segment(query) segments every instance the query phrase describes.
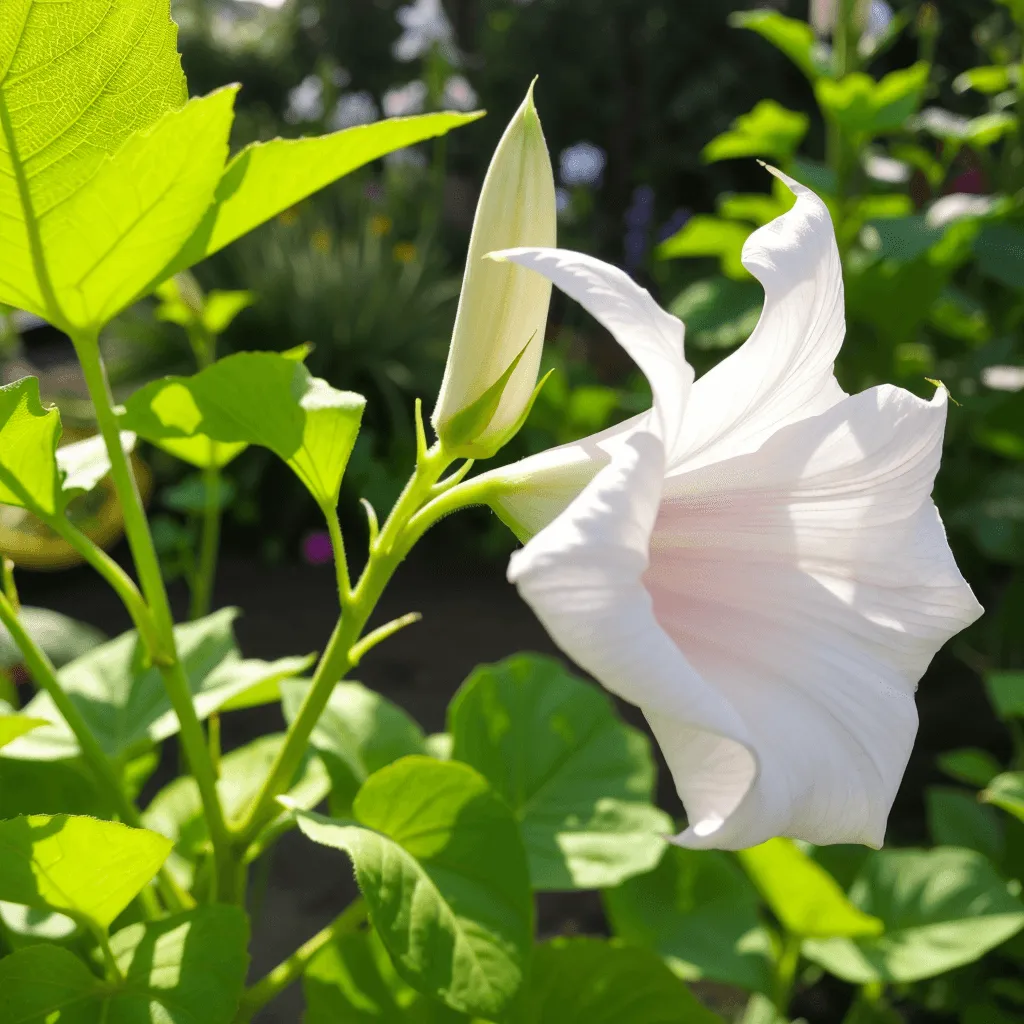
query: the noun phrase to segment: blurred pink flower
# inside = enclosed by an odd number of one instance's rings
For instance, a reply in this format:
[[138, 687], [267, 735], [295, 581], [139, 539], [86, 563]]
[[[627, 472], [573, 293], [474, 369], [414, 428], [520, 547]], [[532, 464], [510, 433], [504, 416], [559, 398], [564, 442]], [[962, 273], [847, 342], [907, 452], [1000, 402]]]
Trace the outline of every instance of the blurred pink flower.
[[302, 552], [304, 560], [309, 564], [315, 566], [327, 564], [333, 561], [333, 548], [329, 534], [325, 531], [316, 531], [306, 535], [302, 544]]

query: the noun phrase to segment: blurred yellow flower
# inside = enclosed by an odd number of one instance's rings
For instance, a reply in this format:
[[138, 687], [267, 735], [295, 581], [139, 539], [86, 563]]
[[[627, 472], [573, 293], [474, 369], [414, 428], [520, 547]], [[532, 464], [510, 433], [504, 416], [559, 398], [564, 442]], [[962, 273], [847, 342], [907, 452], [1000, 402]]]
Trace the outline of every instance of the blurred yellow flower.
[[388, 234], [392, 228], [392, 220], [385, 215], [377, 214], [370, 219], [370, 230], [375, 237], [382, 237]]
[[311, 245], [314, 250], [325, 255], [331, 251], [332, 243], [331, 233], [325, 229], [319, 229], [311, 235]]
[[405, 264], [413, 263], [417, 257], [417, 250], [415, 245], [409, 242], [400, 242], [395, 245], [393, 249], [393, 256], [396, 261]]
[[279, 221], [286, 226], [293, 226], [298, 220], [298, 208], [294, 206], [282, 212], [279, 216]]

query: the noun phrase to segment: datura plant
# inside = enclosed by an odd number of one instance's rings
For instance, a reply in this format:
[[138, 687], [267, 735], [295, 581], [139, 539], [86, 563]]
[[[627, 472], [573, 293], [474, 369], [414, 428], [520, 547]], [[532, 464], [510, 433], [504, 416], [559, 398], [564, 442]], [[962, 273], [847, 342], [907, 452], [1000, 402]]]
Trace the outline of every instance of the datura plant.
[[[353, 575], [336, 506], [366, 401], [308, 372], [305, 351], [242, 352], [217, 360], [212, 340], [248, 297], [201, 295], [184, 271], [357, 166], [473, 121], [477, 114], [428, 114], [228, 152], [236, 88], [188, 99], [167, 0], [5, 0], [0, 9], [0, 302], [38, 314], [71, 337], [94, 408], [99, 437], [60, 449], [61, 422], [31, 377], [0, 387], [0, 502], [29, 512], [74, 548], [122, 600], [135, 629], [106, 643], [88, 634], [75, 652], [58, 651], [39, 609], [21, 608], [10, 561], [0, 595], [5, 664], [23, 664], [36, 691], [24, 706], [0, 705], [0, 1022], [229, 1024], [250, 1021], [288, 986], [303, 984], [308, 1021], [708, 1024], [722, 1020], [686, 987], [704, 978], [750, 994], [749, 1020], [783, 1020], [805, 961], [861, 987], [858, 1021], [882, 1020], [887, 991], [976, 960], [1024, 928], [1024, 907], [1001, 875], [971, 849], [864, 852], [853, 875], [833, 876], [810, 843], [879, 845], [917, 727], [913, 691], [935, 650], [982, 611], [955, 566], [930, 494], [939, 463], [947, 393], [925, 401], [890, 386], [846, 396], [831, 373], [844, 333], [843, 279], [829, 212], [812, 192], [787, 177], [796, 205], [750, 237], [742, 258], [767, 295], [758, 329], [735, 354], [696, 382], [684, 353], [684, 327], [620, 270], [555, 247], [555, 187], [532, 87], [499, 142], [479, 200], [448, 364], [428, 439], [421, 412], [413, 473], [386, 519], [366, 504], [370, 544]], [[338, 622], [320, 654], [267, 662], [244, 658], [231, 631], [236, 609], [207, 610], [214, 555], [200, 559], [191, 622], [175, 624], [129, 453], [149, 443], [209, 474], [260, 445], [289, 465], [324, 514], [337, 575]], [[623, 722], [608, 694], [552, 659], [523, 655], [475, 670], [450, 704], [447, 733], [429, 738], [403, 711], [349, 677], [372, 649], [419, 615], [366, 629], [384, 588], [408, 552], [443, 515], [486, 503], [525, 541], [508, 574], [560, 647], [607, 689], [643, 710], [686, 808], [682, 827], [654, 804], [655, 766], [647, 736]], [[591, 311], [651, 381], [652, 409], [604, 433], [491, 472], [469, 473], [517, 433], [535, 397], [552, 282]], [[361, 897], [264, 977], [249, 972], [249, 871], [294, 829], [336, 852], [338, 873], [354, 870]], [[155, 381], [114, 405], [99, 342], [102, 329], [127, 306], [154, 293], [193, 339], [199, 371]], [[601, 889], [613, 937], [535, 939], [534, 893]], [[66, 518], [67, 503], [110, 475], [120, 500], [133, 568], [124, 569]], [[220, 750], [220, 717], [257, 704], [280, 704], [288, 728], [233, 751]], [[164, 741], [180, 744], [184, 773], [139, 806]], [[1014, 807], [1012, 777], [991, 800]], [[962, 934], [941, 927], [970, 915]]]

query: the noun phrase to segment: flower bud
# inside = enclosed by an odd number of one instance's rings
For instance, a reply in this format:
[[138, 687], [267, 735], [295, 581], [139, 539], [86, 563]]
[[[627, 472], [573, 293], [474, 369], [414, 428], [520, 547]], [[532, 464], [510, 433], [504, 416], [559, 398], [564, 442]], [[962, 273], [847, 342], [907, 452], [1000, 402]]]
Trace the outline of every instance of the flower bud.
[[529, 408], [537, 379], [552, 285], [543, 276], [510, 262], [498, 262], [483, 258], [492, 251], [525, 246], [554, 247], [556, 240], [556, 208], [553, 172], [541, 125], [533, 103], [533, 85], [501, 138], [485, 178], [474, 221], [460, 300], [446, 369], [432, 421], [439, 438], [450, 451], [469, 457], [491, 456], [515, 433]]

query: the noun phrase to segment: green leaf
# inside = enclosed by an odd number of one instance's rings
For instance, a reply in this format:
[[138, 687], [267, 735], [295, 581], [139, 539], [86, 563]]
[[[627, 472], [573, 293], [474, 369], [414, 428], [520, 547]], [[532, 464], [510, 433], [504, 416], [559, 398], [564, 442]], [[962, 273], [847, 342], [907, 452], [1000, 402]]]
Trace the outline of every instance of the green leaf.
[[775, 195], [756, 193], [727, 193], [719, 197], [717, 207], [720, 216], [729, 220], [740, 220], [759, 226], [763, 226], [786, 212], [792, 206], [783, 202]]
[[31, 309], [63, 326], [98, 329], [135, 300], [137, 294], [180, 248], [208, 208], [228, 154], [228, 136], [232, 125], [235, 86], [189, 102], [181, 109], [168, 112], [146, 132], [132, 136], [116, 154], [100, 164], [93, 176], [59, 206], [45, 213], [37, 207], [28, 215], [30, 235], [36, 237], [46, 265], [46, 279], [39, 282], [33, 264], [23, 264], [18, 282], [26, 290], [38, 286]]
[[650, 947], [660, 954], [676, 974], [687, 981], [710, 980], [754, 991], [770, 991], [773, 955], [770, 938], [759, 920], [760, 899], [758, 893], [729, 855], [716, 851], [696, 851], [670, 846], [656, 869], [603, 893], [604, 903], [614, 934], [631, 944]]
[[920, 106], [927, 87], [930, 69], [926, 63], [920, 62], [911, 67], [892, 72], [877, 82], [868, 75], [861, 72], [852, 73], [841, 79], [821, 78], [815, 85], [816, 97], [824, 112], [846, 133], [862, 139], [900, 130], [908, 119]]
[[[347, 681], [336, 685], [310, 739], [310, 744], [322, 757], [332, 780], [331, 811], [336, 816], [349, 815], [357, 791], [371, 774], [407, 755], [428, 753], [423, 732], [415, 721], [400, 708], [358, 682]], [[308, 682], [296, 680], [281, 686], [282, 709], [289, 724], [293, 721], [310, 687]]]
[[761, 845], [738, 853], [740, 862], [788, 933], [804, 937], [859, 936], [880, 934], [884, 928], [881, 921], [853, 905], [832, 876], [805, 854], [789, 839], [777, 838]]
[[39, 382], [32, 376], [0, 388], [0, 503], [53, 515], [59, 508], [61, 488], [55, 453], [61, 430], [60, 416], [55, 408], [44, 409], [40, 401]]
[[665, 836], [675, 831], [671, 819], [652, 805], [656, 773], [647, 739], [619, 719], [609, 698], [597, 688], [568, 673], [559, 661], [534, 655], [521, 655], [475, 670], [457, 694], [449, 709], [449, 730], [453, 737], [453, 759], [472, 765], [509, 804], [518, 821], [527, 854], [534, 890], [559, 890], [609, 887], [654, 868], [665, 849]]
[[[4, 245], [0, 255], [0, 301], [49, 317], [45, 282], [40, 282], [36, 270], [40, 257], [49, 259], [49, 252], [32, 252], [43, 231], [60, 247], [61, 239], [53, 239], [53, 228], [64, 219], [78, 196], [102, 170], [107, 158], [122, 149], [134, 135], [154, 125], [164, 114], [183, 105], [187, 97], [176, 46], [176, 28], [170, 20], [168, 0], [143, 0], [113, 4], [108, 0], [76, 0], [72, 17], [66, 4], [8, 0], [0, 8], [0, 124], [5, 142], [0, 147], [0, 217], [4, 222]], [[121, 212], [113, 207], [109, 212], [112, 220]], [[130, 204], [131, 195], [117, 198]]]
[[276, 215], [344, 175], [388, 153], [440, 135], [479, 118], [481, 113], [462, 114], [447, 112], [404, 118], [397, 118], [347, 129], [327, 136], [294, 140], [279, 139], [250, 145], [235, 156], [225, 168], [210, 209], [181, 250], [161, 272], [147, 291], [170, 275], [194, 265]]
[[207, 295], [202, 317], [203, 326], [214, 336], [222, 334], [240, 313], [254, 304], [256, 297], [254, 293], [247, 291], [225, 291], [213, 290]]
[[729, 159], [748, 157], [764, 157], [785, 163], [792, 157], [805, 136], [809, 126], [809, 119], [805, 114], [791, 111], [772, 100], [762, 100], [750, 112], [735, 119], [730, 129], [707, 144], [702, 152], [702, 158], [708, 163]]
[[738, 280], [750, 278], [741, 261], [742, 248], [752, 230], [749, 226], [704, 215], [698, 215], [689, 219], [682, 229], [657, 247], [656, 256], [660, 259], [670, 259], [684, 257], [719, 257], [724, 275]]
[[318, 953], [302, 975], [306, 1007], [304, 1024], [374, 1024], [465, 1024], [466, 1018], [435, 1000], [420, 995], [400, 978], [375, 930], [367, 930], [340, 936]]
[[300, 826], [311, 840], [345, 851], [352, 858], [372, 922], [405, 980], [420, 992], [438, 997], [455, 1010], [490, 1017], [501, 1013], [521, 985], [532, 939], [532, 904], [526, 860], [513, 815], [477, 772], [465, 765], [409, 756], [375, 773], [365, 783], [354, 802], [355, 825], [302, 812], [297, 815]]
[[50, 945], [32, 945], [0, 961], [0, 988], [4, 992], [5, 1020], [13, 1024], [145, 1024], [229, 1024], [234, 1018], [246, 975], [248, 927], [244, 913], [237, 907], [210, 905], [161, 921], [131, 926], [115, 934], [110, 945], [125, 980], [113, 983], [101, 981], [79, 959], [66, 950]]
[[771, 999], [760, 993], [754, 993], [747, 1005], [743, 1015], [737, 1024], [788, 1024], [787, 1016], [780, 1014]]
[[23, 736], [0, 752], [0, 819], [14, 818], [20, 815], [37, 813], [91, 815], [98, 817], [112, 817], [116, 812], [107, 793], [99, 790], [94, 776], [88, 767], [79, 759], [54, 762], [45, 762], [16, 759], [6, 756], [11, 747], [25, 741]]
[[66, 945], [81, 935], [82, 930], [77, 922], [63, 914], [53, 913], [13, 903], [0, 902], [0, 922], [5, 930], [5, 934], [12, 949], [17, 949], [40, 942], [54, 942]]
[[37, 728], [49, 724], [45, 719], [35, 718], [19, 714], [0, 714], [0, 748], [4, 747], [19, 737], [28, 733]]
[[990, 781], [1001, 772], [1000, 764], [989, 752], [976, 748], [965, 748], [941, 754], [937, 760], [939, 768], [946, 774], [958, 781], [979, 787], [987, 786]]
[[[110, 471], [110, 459], [102, 436], [96, 435], [83, 440], [59, 447], [56, 453], [57, 466], [61, 477], [62, 505], [66, 506], [73, 498], [93, 490]], [[136, 439], [134, 434], [126, 431], [119, 434], [123, 452], [130, 455], [134, 449]]]
[[984, 679], [987, 692], [993, 707], [1000, 719], [1008, 721], [1014, 718], [1024, 718], [1024, 672], [1002, 671], [985, 673]]
[[289, 465], [321, 506], [335, 508], [342, 478], [359, 429], [365, 399], [351, 392], [337, 391], [321, 379], [312, 377], [301, 361], [276, 353], [261, 352], [230, 355], [191, 377], [167, 377], [147, 385], [128, 399], [121, 425], [148, 440], [163, 444], [168, 440], [199, 438], [236, 445], [256, 444], [270, 449]]
[[997, 813], [990, 808], [979, 803], [975, 794], [960, 789], [932, 786], [926, 790], [926, 800], [929, 828], [933, 843], [938, 846], [953, 846], [976, 850], [995, 864], [999, 864], [1002, 859], [1004, 847], [1002, 824]]
[[[64, 665], [104, 642], [107, 638], [102, 632], [94, 627], [49, 609], [23, 605], [19, 614], [21, 625], [58, 668]], [[0, 624], [0, 668], [10, 668], [24, 663], [24, 657], [6, 629]]]
[[803, 943], [804, 955], [838, 977], [855, 984], [911, 982], [932, 977], [974, 961], [1024, 928], [1024, 906], [981, 854], [966, 849], [940, 848], [931, 850], [884, 850], [871, 855], [851, 891], [851, 898], [861, 909], [884, 920], [886, 933], [875, 938], [814, 940]]
[[774, 11], [762, 10], [753, 10], [733, 13], [729, 18], [730, 25], [751, 30], [760, 35], [784, 54], [813, 82], [830, 70], [819, 54], [818, 44], [811, 26], [804, 21], [786, 17]]
[[161, 867], [172, 846], [163, 836], [115, 823], [85, 817], [34, 815], [0, 822], [0, 899], [40, 909], [61, 911], [79, 919], [86, 918], [103, 928], [109, 926]]
[[[179, 732], [179, 724], [166, 693], [159, 669], [149, 665], [145, 647], [133, 630], [86, 653], [60, 670], [57, 677], [70, 700], [75, 704], [108, 756], [122, 761]], [[202, 720], [248, 691], [299, 674], [310, 666], [312, 658], [287, 658], [271, 663], [240, 658], [231, 626], [238, 610], [227, 608], [195, 622], [174, 627], [177, 647], [194, 696], [196, 712]], [[74, 736], [48, 695], [40, 693], [25, 707], [24, 712], [53, 722], [12, 745], [7, 756], [29, 759], [52, 760], [77, 756], [79, 748]]]
[[511, 1018], [514, 1024], [677, 1024], [723, 1024], [722, 1019], [699, 1003], [682, 981], [677, 979], [653, 951], [591, 938], [558, 938], [537, 947], [529, 982]]
[[988, 803], [999, 807], [1020, 820], [1024, 822], [1024, 772], [1005, 773], [993, 779], [987, 788], [981, 795], [981, 799]]
[[[167, 865], [178, 882], [187, 888], [192, 887], [198, 862], [211, 849], [202, 802], [195, 780], [190, 776], [182, 776], [172, 781], [154, 797], [142, 815], [145, 826], [173, 841], [176, 847]], [[220, 761], [217, 787], [227, 819], [239, 818], [248, 808], [268, 774], [284, 742], [284, 733], [264, 736], [223, 756]], [[315, 807], [326, 797], [330, 788], [330, 779], [320, 758], [308, 753], [298, 767], [287, 796], [294, 806], [304, 809]], [[283, 812], [264, 832], [255, 845], [258, 851], [265, 839], [291, 824], [292, 818]]]
[[694, 282], [678, 295], [668, 309], [686, 324], [688, 345], [701, 349], [717, 349], [734, 347], [747, 339], [756, 326], [763, 306], [764, 292], [758, 283], [750, 280], [738, 281], [723, 277], [716, 277]]
[[1017, 83], [1020, 77], [1020, 65], [998, 65], [996, 66], [982, 66], [967, 70], [956, 77], [953, 82], [953, 90], [959, 94], [971, 89], [986, 95], [994, 95], [1007, 90]]

